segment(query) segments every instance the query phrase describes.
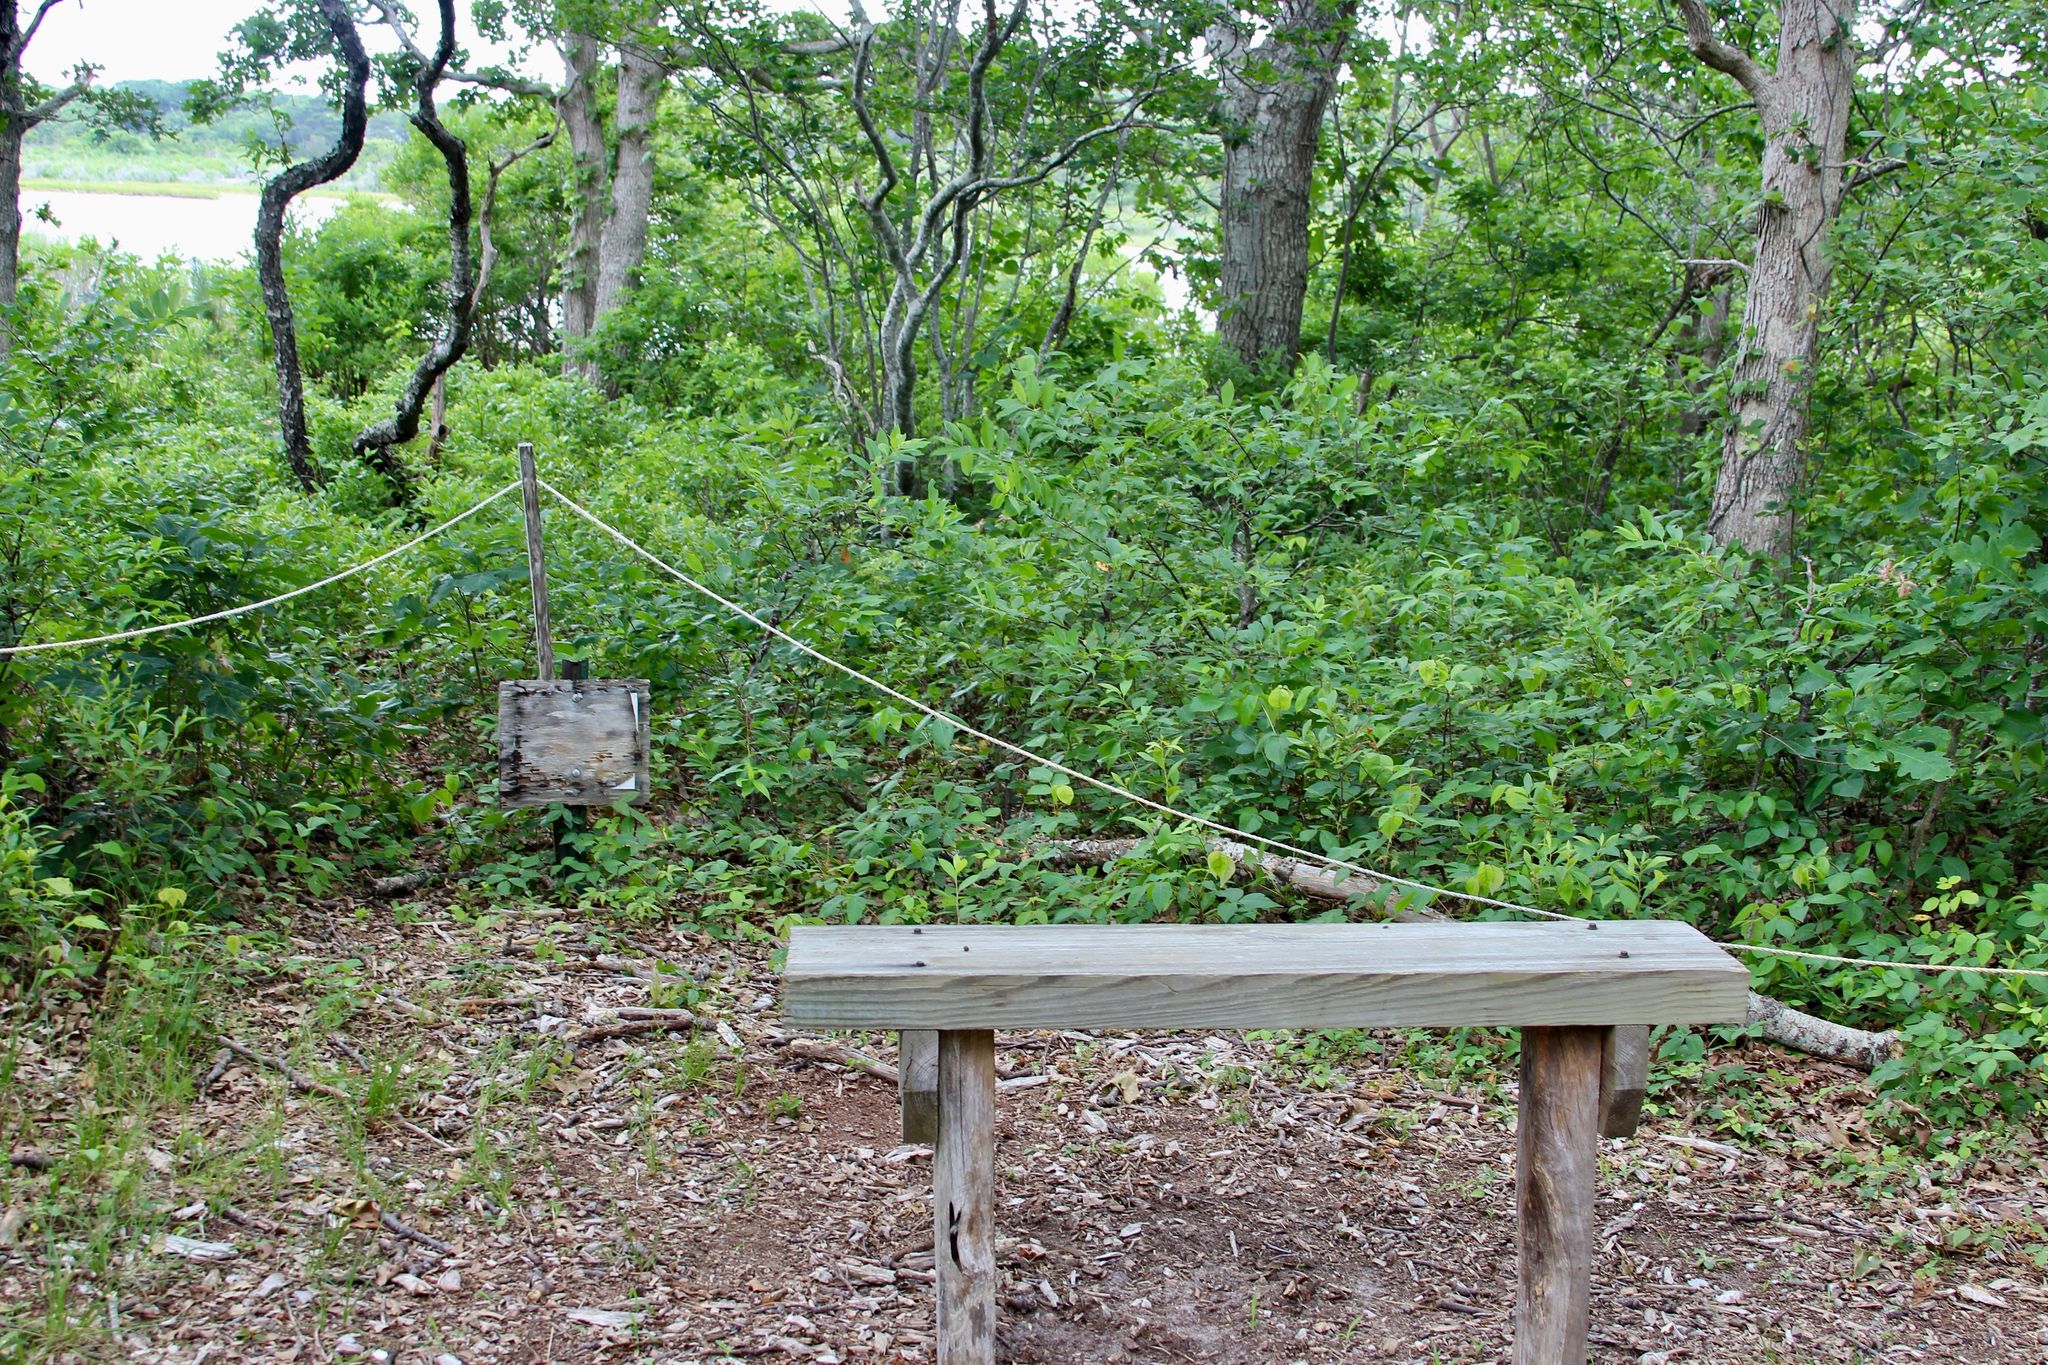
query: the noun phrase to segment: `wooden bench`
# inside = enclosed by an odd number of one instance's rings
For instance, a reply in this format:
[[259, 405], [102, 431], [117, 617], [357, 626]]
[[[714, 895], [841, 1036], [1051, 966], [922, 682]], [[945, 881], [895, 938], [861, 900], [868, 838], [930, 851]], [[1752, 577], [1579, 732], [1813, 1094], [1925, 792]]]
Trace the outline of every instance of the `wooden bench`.
[[1513, 1358], [1517, 1365], [1585, 1365], [1598, 1137], [1632, 1130], [1641, 1099], [1648, 1025], [1734, 1023], [1746, 1017], [1747, 970], [1690, 926], [1656, 922], [1194, 926], [802, 927], [792, 930], [785, 974], [785, 1012], [803, 1027], [936, 1032], [930, 1111], [920, 1114], [917, 1060], [905, 1049], [906, 1126], [932, 1122], [939, 1365], [990, 1365], [995, 1359], [994, 1144], [994, 1029], [1223, 1029], [1498, 1026], [1522, 1029], [1516, 1192], [1519, 1270]]

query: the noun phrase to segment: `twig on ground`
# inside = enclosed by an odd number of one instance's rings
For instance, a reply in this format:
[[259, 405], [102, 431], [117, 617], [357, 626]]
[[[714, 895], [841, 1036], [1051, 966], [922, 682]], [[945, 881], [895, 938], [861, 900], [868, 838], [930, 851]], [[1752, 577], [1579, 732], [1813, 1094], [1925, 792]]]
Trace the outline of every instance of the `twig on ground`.
[[838, 1066], [867, 1074], [890, 1085], [899, 1084], [899, 1072], [896, 1068], [841, 1045], [817, 1039], [797, 1037], [778, 1041], [789, 1055], [815, 1062]]
[[[355, 1098], [343, 1090], [315, 1079], [297, 1070], [281, 1055], [271, 1057], [225, 1037], [221, 1037], [222, 1047], [247, 1060], [270, 1067], [280, 1072], [295, 1089], [303, 1093], [314, 1093], [338, 1100], [360, 1111]], [[459, 1150], [420, 1125], [408, 1119], [398, 1117], [393, 1120], [402, 1130], [431, 1143], [444, 1152], [451, 1153]]]
[[225, 1074], [233, 1060], [234, 1054], [230, 1049], [222, 1046], [214, 1055], [210, 1069], [200, 1081], [197, 1088], [197, 1094], [205, 1095], [216, 1085]]
[[316, 1080], [293, 1067], [283, 1055], [273, 1057], [258, 1052], [229, 1038], [223, 1037], [219, 1040], [223, 1048], [246, 1060], [270, 1067], [282, 1074], [293, 1088], [303, 1093], [314, 1093], [341, 1100], [354, 1105], [353, 1097], [338, 1088]]
[[452, 1254], [455, 1249], [451, 1244], [410, 1226], [388, 1211], [380, 1211], [380, 1224], [386, 1230], [400, 1237], [410, 1240], [444, 1255]]
[[569, 1041], [575, 1045], [612, 1038], [667, 1031], [684, 1031], [696, 1028], [698, 1021], [690, 1011], [681, 1009], [660, 1009], [641, 1007], [627, 1007], [607, 1012], [609, 1017], [572, 1036]]

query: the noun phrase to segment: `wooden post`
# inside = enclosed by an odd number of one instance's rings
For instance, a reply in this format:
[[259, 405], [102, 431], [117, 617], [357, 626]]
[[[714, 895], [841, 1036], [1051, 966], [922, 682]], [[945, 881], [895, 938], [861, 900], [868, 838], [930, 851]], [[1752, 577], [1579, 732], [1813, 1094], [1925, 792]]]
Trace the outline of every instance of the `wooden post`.
[[543, 548], [539, 482], [534, 448], [530, 442], [522, 442], [517, 445], [538, 661], [538, 679], [551, 682], [556, 677]]
[[1600, 1090], [1600, 1137], [1614, 1138], [1632, 1135], [1638, 1127], [1646, 1088], [1649, 1052], [1648, 1025], [1625, 1025], [1605, 1029]]
[[934, 1196], [934, 1257], [937, 1310], [937, 1365], [994, 1365], [996, 1267], [993, 1230], [995, 1074], [993, 1032], [988, 1030], [945, 1030], [938, 1033], [938, 1112], [933, 1164]]
[[938, 1101], [938, 1033], [933, 1030], [901, 1030], [899, 1034], [898, 1062], [902, 1139], [904, 1143], [933, 1144], [936, 1140]]
[[1513, 1365], [1585, 1365], [1587, 1359], [1597, 1151], [1604, 1028], [1571, 1026], [1522, 1029], [1516, 1188], [1519, 1270], [1513, 1350]]
[[[571, 830], [580, 833], [586, 831], [589, 825], [588, 807], [581, 805], [569, 805], [565, 821], [556, 825], [552, 841], [552, 857], [554, 866], [559, 869], [569, 855], [567, 836]], [[567, 681], [580, 682], [586, 678], [587, 666], [582, 660], [563, 660], [561, 666], [562, 678]], [[544, 655], [547, 668], [553, 665], [550, 642], [549, 652]], [[530, 539], [530, 552], [537, 543], [536, 539]], [[544, 594], [540, 601], [544, 611]]]

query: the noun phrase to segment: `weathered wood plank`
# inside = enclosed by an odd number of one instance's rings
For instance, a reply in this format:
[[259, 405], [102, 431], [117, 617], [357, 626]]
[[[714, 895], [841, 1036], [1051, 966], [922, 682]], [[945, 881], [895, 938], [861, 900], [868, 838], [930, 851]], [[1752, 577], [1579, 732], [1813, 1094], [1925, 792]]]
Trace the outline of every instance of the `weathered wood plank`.
[[1584, 1027], [1535, 1027], [1522, 1029], [1516, 1183], [1519, 1282], [1515, 1313], [1513, 1365], [1584, 1365], [1587, 1359], [1600, 1082], [1604, 1030]]
[[986, 1030], [946, 1030], [937, 1035], [939, 1106], [933, 1161], [934, 1197], [934, 1258], [937, 1305], [937, 1365], [993, 1365], [995, 1358], [995, 1293], [997, 1274], [994, 1240], [995, 1074], [993, 1033]]
[[537, 654], [538, 676], [541, 681], [553, 681], [556, 677], [542, 531], [542, 516], [535, 450], [531, 442], [520, 442], [517, 448]]
[[509, 809], [559, 802], [572, 805], [609, 805], [616, 801], [641, 802], [649, 795], [650, 685], [646, 680], [522, 680], [501, 682], [499, 700], [500, 804]]
[[902, 1140], [906, 1143], [931, 1144], [936, 1141], [938, 1102], [938, 1033], [932, 1030], [905, 1030], [899, 1033], [898, 1077]]
[[1690, 926], [1656, 921], [1598, 925], [1543, 923], [1197, 926], [807, 926], [793, 929], [785, 974], [787, 1014], [799, 1026], [857, 1028], [1198, 1028], [1588, 1025], [1739, 1022], [1747, 1010], [1748, 971]]
[[1633, 1134], [1639, 1125], [1646, 1087], [1649, 1056], [1649, 1028], [1643, 1025], [1625, 1025], [1605, 1030], [1600, 1081], [1600, 1136], [1608, 1138], [1624, 1137]]

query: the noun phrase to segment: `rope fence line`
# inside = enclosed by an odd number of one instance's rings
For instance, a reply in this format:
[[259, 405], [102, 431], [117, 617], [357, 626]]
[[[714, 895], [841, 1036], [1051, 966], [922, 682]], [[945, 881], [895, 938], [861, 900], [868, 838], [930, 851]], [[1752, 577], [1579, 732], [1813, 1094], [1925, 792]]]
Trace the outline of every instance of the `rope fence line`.
[[314, 592], [374, 568], [404, 554], [437, 537], [521, 487], [516, 480], [479, 501], [465, 511], [395, 547], [361, 563], [304, 586], [268, 598], [176, 622], [163, 623], [95, 636], [0, 647], [0, 658], [61, 649], [107, 644], [213, 623], [271, 607]]
[[[1213, 832], [1376, 881], [1478, 905], [1557, 921], [1593, 923], [1588, 919], [1416, 881], [1243, 830], [1166, 805], [980, 729], [828, 655], [690, 576], [601, 518], [543, 478], [540, 487], [588, 523], [700, 595], [808, 657], [888, 697], [994, 747], [1064, 775], [1113, 796]], [[1885, 961], [1723, 941], [1717, 945], [1731, 951], [1802, 959], [1861, 968], [1931, 972], [1966, 972], [1995, 977], [2048, 979], [2048, 969]]]
[[[827, 654], [677, 568], [542, 478], [538, 485], [584, 521], [716, 605], [808, 657], [932, 719], [942, 722], [984, 743], [1122, 800], [1235, 840], [1246, 842], [1376, 882], [1476, 905], [1555, 921], [1593, 923], [1582, 917], [1439, 886], [1368, 867], [1171, 807], [972, 725]], [[279, 605], [364, 573], [425, 544], [520, 489], [516, 479], [451, 518], [370, 559], [293, 590], [201, 616], [88, 637], [0, 647], [0, 657], [107, 644], [218, 622]], [[1858, 968], [1936, 973], [1963, 972], [1989, 977], [2048, 979], [2048, 969], [1963, 964], [1885, 961], [1756, 944], [1721, 942], [1723, 949]]]

